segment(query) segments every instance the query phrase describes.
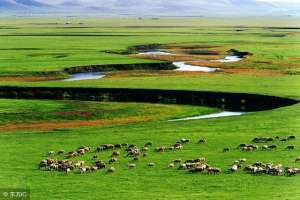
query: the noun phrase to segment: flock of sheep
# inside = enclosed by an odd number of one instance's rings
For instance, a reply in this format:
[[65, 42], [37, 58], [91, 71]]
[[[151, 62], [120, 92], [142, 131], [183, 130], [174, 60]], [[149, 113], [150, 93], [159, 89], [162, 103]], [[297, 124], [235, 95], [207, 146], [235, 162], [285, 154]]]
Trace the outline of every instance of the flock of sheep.
[[[65, 151], [61, 150], [57, 152], [53, 151], [48, 152], [48, 158], [39, 162], [39, 168], [54, 171], [62, 171], [69, 174], [72, 171], [76, 171], [80, 173], [95, 172], [101, 169], [107, 169], [107, 173], [113, 173], [117, 169], [112, 165], [117, 162], [121, 155], [121, 150], [125, 150], [127, 158], [131, 159], [128, 165], [129, 170], [135, 168], [139, 159], [147, 156], [152, 146], [152, 142], [147, 142], [141, 149], [137, 145], [129, 144], [101, 144], [92, 151], [91, 147], [85, 146], [80, 146], [76, 150], [65, 153]], [[248, 159], [242, 158], [232, 162], [227, 171], [229, 173], [234, 173], [242, 169], [246, 172], [251, 174], [260, 175], [264, 174], [293, 176], [300, 173], [300, 169], [292, 167], [284, 167], [280, 164], [257, 162], [251, 165], [245, 165]], [[167, 166], [170, 168], [176, 168], [180, 170], [185, 170], [191, 173], [201, 173], [205, 172], [208, 174], [218, 174], [224, 171], [220, 168], [211, 166], [206, 162], [206, 158], [202, 157], [190, 160], [175, 159]], [[258, 143], [265, 143], [277, 141], [284, 142], [297, 139], [294, 135], [287, 138], [280, 139], [279, 137], [272, 138], [268, 137], [253, 138], [252, 142], [256, 144], [241, 144], [237, 147], [242, 151], [270, 150], [278, 148], [278, 146], [273, 144], [269, 145], [264, 144], [261, 146], [255, 145]], [[154, 147], [154, 152], [178, 151], [184, 148], [184, 145], [190, 143], [190, 139], [181, 139], [174, 144], [169, 146]], [[91, 159], [92, 163], [89, 167], [85, 161], [75, 161], [73, 160], [88, 153], [95, 153]], [[108, 161], [99, 160], [96, 153], [103, 152], [108, 152], [112, 152]], [[60, 160], [54, 159], [54, 156], [64, 156], [65, 160]], [[296, 146], [289, 145], [285, 148], [289, 150], [294, 150]], [[150, 162], [146, 165], [149, 167], [155, 167], [155, 162]], [[229, 152], [231, 148], [224, 148], [222, 152]], [[206, 139], [202, 139], [197, 142], [200, 143], [206, 143]], [[294, 162], [300, 162], [300, 157], [297, 157]]]

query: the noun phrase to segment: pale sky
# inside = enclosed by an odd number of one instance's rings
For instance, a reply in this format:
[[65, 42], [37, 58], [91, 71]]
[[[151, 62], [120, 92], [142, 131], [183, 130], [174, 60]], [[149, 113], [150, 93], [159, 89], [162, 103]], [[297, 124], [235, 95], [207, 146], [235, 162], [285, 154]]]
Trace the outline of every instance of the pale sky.
[[[272, 3], [276, 3], [274, 4], [278, 3], [282, 4], [283, 3], [289, 3], [300, 4], [300, 0], [256, 0], [259, 1], [267, 2]], [[59, 4], [63, 2], [70, 1], [68, 0], [52, 0], [49, 2], [49, 0], [37, 0], [37, 1], [46, 3], [51, 4], [49, 3], [53, 4]], [[92, 4], [96, 3], [96, 4], [102, 0], [98, 1], [100, 0], [76, 0], [79, 2], [84, 4], [84, 3], [88, 4]], [[164, 1], [162, 0], [155, 0], [158, 1]], [[197, 0], [200, 2], [201, 2], [201, 0]], [[242, 2], [244, 0], [241, 0], [241, 4]], [[184, 2], [184, 0], [181, 1]]]

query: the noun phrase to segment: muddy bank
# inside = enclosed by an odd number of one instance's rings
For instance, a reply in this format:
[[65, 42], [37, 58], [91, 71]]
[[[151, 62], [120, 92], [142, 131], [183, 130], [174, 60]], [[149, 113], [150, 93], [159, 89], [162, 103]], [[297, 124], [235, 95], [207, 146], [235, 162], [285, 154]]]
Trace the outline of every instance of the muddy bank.
[[208, 92], [196, 91], [172, 90], [144, 89], [127, 89], [105, 88], [67, 88], [45, 87], [22, 87], [4, 86], [0, 88], [0, 98], [31, 99], [49, 99], [62, 100], [66, 99], [77, 100], [102, 101], [125, 102], [159, 103], [172, 104], [195, 105], [220, 108], [220, 109], [228, 111], [245, 112], [250, 112], [268, 110], [291, 105], [298, 103], [298, 101], [291, 99], [272, 96], [261, 95], [241, 93]]

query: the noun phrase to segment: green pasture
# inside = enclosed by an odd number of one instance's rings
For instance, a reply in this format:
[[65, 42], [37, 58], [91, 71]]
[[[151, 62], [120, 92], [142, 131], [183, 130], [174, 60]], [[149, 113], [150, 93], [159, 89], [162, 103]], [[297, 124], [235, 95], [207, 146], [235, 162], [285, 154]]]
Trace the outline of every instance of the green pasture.
[[[300, 175], [294, 177], [262, 175], [250, 175], [242, 170], [232, 174], [226, 172], [232, 162], [241, 158], [247, 158], [246, 166], [259, 161], [300, 168], [300, 163], [295, 163], [295, 159], [300, 156], [300, 104], [273, 110], [250, 113], [241, 116], [211, 119], [171, 122], [167, 119], [218, 112], [215, 108], [187, 106], [132, 103], [93, 102], [39, 100], [21, 100], [1, 99], [0, 104], [0, 168], [0, 188], [30, 188], [32, 200], [114, 199], [185, 200], [193, 199], [230, 200], [234, 199], [243, 200], [300, 200]], [[39, 86], [50, 87], [146, 88], [161, 89], [236, 92], [281, 96], [300, 100], [300, 79], [299, 75], [300, 39], [296, 20], [266, 19], [262, 21], [255, 19], [233, 20], [201, 19], [163, 19], [155, 21], [148, 19], [94, 19], [78, 18], [50, 18], [44, 19], [30, 18], [26, 19], [6, 18], [0, 19], [0, 86], [6, 85], [35, 87]], [[67, 67], [95, 64], [110, 64], [158, 62], [129, 57], [125, 55], [109, 54], [103, 51], [124, 50], [134, 45], [154, 43], [165, 44], [179, 44], [218, 45], [223, 53], [232, 48], [254, 54], [240, 63], [224, 64], [224, 68], [236, 68], [263, 69], [284, 72], [277, 75], [249, 75], [220, 73], [214, 74], [146, 75], [137, 71], [126, 76], [108, 76], [102, 79], [70, 82], [56, 81], [26, 82], [19, 80], [7, 80], [2, 78], [20, 76], [38, 76], [41, 72], [62, 70]], [[101, 144], [131, 143], [141, 146], [150, 141], [154, 142], [147, 155], [136, 162], [136, 169], [128, 169], [128, 165], [131, 161], [122, 149], [119, 161], [113, 165], [117, 172], [108, 175], [107, 170], [101, 170], [95, 173], [80, 174], [76, 172], [66, 173], [38, 170], [40, 160], [47, 158], [47, 152], [60, 150], [71, 151], [84, 144], [95, 148]], [[124, 119], [133, 117], [152, 119], [135, 123], [113, 124], [75, 128], [69, 127], [52, 131], [34, 130], [23, 130], [9, 131], [2, 127], [24, 123], [60, 121], [86, 121], [112, 119]], [[200, 157], [206, 157], [208, 163], [224, 171], [217, 175], [193, 174], [181, 170], [168, 168], [169, 163], [176, 159], [194, 159]], [[279, 149], [267, 151], [242, 152], [237, 146], [242, 143], [250, 143], [254, 137], [276, 137], [285, 138], [291, 135], [296, 136], [296, 140], [285, 142], [276, 141], [268, 144], [277, 144]], [[156, 153], [154, 147], [173, 144], [183, 137], [191, 140], [181, 151]], [[86, 160], [87, 164], [92, 164], [91, 157], [97, 153], [93, 151], [78, 159]], [[108, 161], [112, 151], [97, 154], [101, 160]], [[286, 151], [287, 145], [294, 145], [296, 150]], [[198, 139], [207, 139], [207, 144], [198, 144]], [[157, 164], [152, 169], [146, 165], [150, 162]], [[222, 152], [225, 147], [231, 150], [226, 153]], [[65, 21], [72, 21], [72, 25], [66, 25]], [[81, 115], [87, 112], [92, 115]]]

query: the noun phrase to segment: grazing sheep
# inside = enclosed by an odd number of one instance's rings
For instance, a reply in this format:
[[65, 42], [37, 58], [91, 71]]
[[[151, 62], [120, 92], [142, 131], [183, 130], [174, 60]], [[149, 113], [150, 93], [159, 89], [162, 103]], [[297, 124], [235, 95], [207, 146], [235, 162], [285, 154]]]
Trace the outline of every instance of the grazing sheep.
[[239, 165], [232, 165], [229, 169], [230, 172], [237, 172], [239, 167], [237, 166]]
[[202, 157], [200, 157], [198, 158], [194, 160], [193, 159], [193, 163], [204, 162], [206, 161], [206, 158]]
[[175, 144], [174, 146], [175, 150], [179, 150], [183, 149], [183, 145], [179, 144]]
[[237, 165], [241, 163], [240, 162], [239, 160], [235, 160], [234, 162], [233, 160], [233, 165]]
[[54, 170], [58, 170], [58, 167], [60, 167], [56, 164], [54, 163], [49, 166], [49, 167], [51, 171]]
[[261, 175], [266, 174], [278, 176], [279, 175], [282, 173], [283, 173], [282, 165], [281, 164], [275, 165], [272, 164], [274, 163], [267, 163], [257, 162], [252, 165], [245, 167], [245, 171], [247, 171], [249, 173], [257, 175]]
[[70, 151], [72, 152], [68, 152], [67, 158], [73, 158], [79, 155], [78, 154], [78, 153], [74, 151]]
[[63, 150], [59, 150], [58, 153], [58, 155], [61, 155], [65, 153], [65, 151]]
[[219, 168], [211, 167], [210, 166], [207, 170], [209, 174], [217, 174], [222, 172], [223, 171]]
[[268, 145], [264, 145], [260, 148], [263, 150], [268, 150]]
[[80, 167], [79, 169], [81, 174], [86, 173], [87, 172], [87, 168], [85, 167]]
[[78, 154], [82, 155], [86, 153], [85, 149], [78, 149], [77, 152]]
[[207, 166], [202, 165], [204, 166], [196, 166], [196, 167], [189, 170], [189, 172], [194, 173], [200, 173], [205, 171], [206, 167]]
[[242, 151], [252, 151], [255, 150], [251, 147], [248, 147], [246, 146], [242, 148]]
[[83, 145], [81, 146], [77, 149], [77, 153], [82, 154], [84, 154], [90, 151], [91, 149], [91, 148]]
[[79, 162], [75, 163], [75, 167], [78, 168], [79, 167], [83, 167], [85, 163], [85, 161], [77, 161]]
[[257, 145], [247, 144], [249, 145], [246, 144], [245, 146], [241, 147], [241, 150], [244, 151], [253, 151], [258, 149], [258, 146]]
[[180, 159], [176, 159], [172, 161], [176, 164], [179, 164], [183, 161]]
[[248, 160], [245, 158], [241, 158], [243, 159], [239, 159], [239, 160], [240, 163], [244, 163]]
[[180, 170], [183, 170], [187, 169], [187, 165], [185, 164], [181, 164], [179, 167]]
[[182, 138], [181, 140], [180, 138], [180, 143], [185, 144], [190, 142], [190, 140], [188, 139]]
[[142, 149], [142, 153], [143, 152], [149, 151], [149, 148], [147, 147], [143, 147]]
[[134, 147], [135, 148], [130, 148], [126, 149], [127, 153], [128, 151], [127, 156], [133, 157], [136, 157], [140, 155], [140, 150], [138, 148]]
[[148, 156], [148, 154], [146, 153], [144, 153], [143, 156], [144, 157]]
[[282, 171], [281, 167], [277, 166], [279, 167], [276, 166], [272, 168], [271, 167], [268, 171], [268, 175], [269, 174], [277, 176], [281, 174], [282, 172], [283, 174], [283, 169]]
[[250, 173], [256, 173], [256, 172], [258, 168], [259, 167], [248, 165], [250, 166], [246, 166], [245, 168], [245, 172], [246, 171]]
[[259, 148], [257, 147], [259, 146], [250, 144], [246, 146], [249, 147], [250, 147], [254, 149], [255, 150]]
[[52, 156], [55, 155], [55, 151], [49, 151], [48, 154], [48, 156]]
[[197, 142], [200, 143], [207, 143], [206, 139], [201, 139]]
[[155, 163], [151, 162], [149, 163], [148, 164], [149, 167], [154, 167], [155, 165]]
[[98, 156], [96, 155], [95, 154], [92, 158], [92, 160], [94, 160], [98, 159]]
[[71, 171], [70, 167], [69, 169], [68, 167], [65, 171], [66, 174], [70, 173]]
[[164, 152], [166, 149], [166, 147], [156, 147], [155, 150], [157, 152]]
[[153, 142], [147, 142], [144, 146], [144, 147], [148, 147], [153, 145]]
[[272, 141], [274, 141], [274, 139], [269, 137], [261, 137], [259, 138], [254, 138], [252, 141], [256, 143], [264, 143]]
[[109, 160], [109, 164], [111, 164], [118, 161], [118, 158], [114, 157], [113, 157]]
[[46, 168], [48, 165], [48, 161], [46, 160], [42, 160], [41, 162], [40, 160], [39, 166], [40, 170], [42, 168]]
[[96, 166], [92, 166], [91, 168], [91, 172], [96, 172], [98, 169], [98, 167]]
[[134, 144], [130, 144], [129, 146], [128, 144], [128, 148], [134, 148], [138, 147]]
[[132, 163], [131, 163], [127, 166], [130, 168], [135, 168], [136, 166], [136, 164]]
[[298, 169], [296, 168], [287, 167], [287, 169], [286, 167], [284, 173], [285, 171], [285, 175], [290, 176], [294, 176], [298, 173]]
[[277, 149], [277, 145], [271, 145], [267, 147], [270, 149]]
[[99, 151], [97, 152], [102, 151], [103, 151], [111, 149], [114, 149], [114, 145], [112, 144], [104, 144], [100, 145], [99, 147], [97, 147], [96, 151]]
[[138, 157], [134, 157], [133, 160], [134, 161], [138, 161], [140, 159]]
[[290, 145], [285, 148], [288, 150], [294, 150], [295, 148], [295, 146], [294, 145]]
[[171, 163], [167, 166], [170, 168], [174, 168], [176, 166], [172, 163]]
[[225, 152], [229, 152], [231, 150], [228, 148], [224, 148], [223, 150], [224, 154]]
[[88, 166], [86, 166], [86, 170], [87, 172], [91, 172], [92, 171], [92, 167]]
[[173, 146], [169, 147], [168, 148], [169, 151], [174, 151], [175, 149], [175, 147]]
[[117, 170], [113, 167], [110, 167], [107, 172], [109, 173], [113, 173]]
[[96, 161], [95, 164], [99, 169], [105, 168], [106, 166], [105, 162], [100, 160], [98, 161]]
[[296, 136], [290, 136], [286, 139], [291, 140], [295, 140], [296, 138]]
[[127, 143], [122, 143], [121, 146], [124, 147], [128, 147], [130, 145]]
[[300, 157], [297, 157], [295, 160], [295, 162], [300, 162]]
[[114, 147], [115, 149], [119, 149], [122, 148], [122, 144], [115, 144]]
[[112, 153], [111, 157], [116, 157], [120, 156], [120, 152], [118, 151], [116, 151]]

